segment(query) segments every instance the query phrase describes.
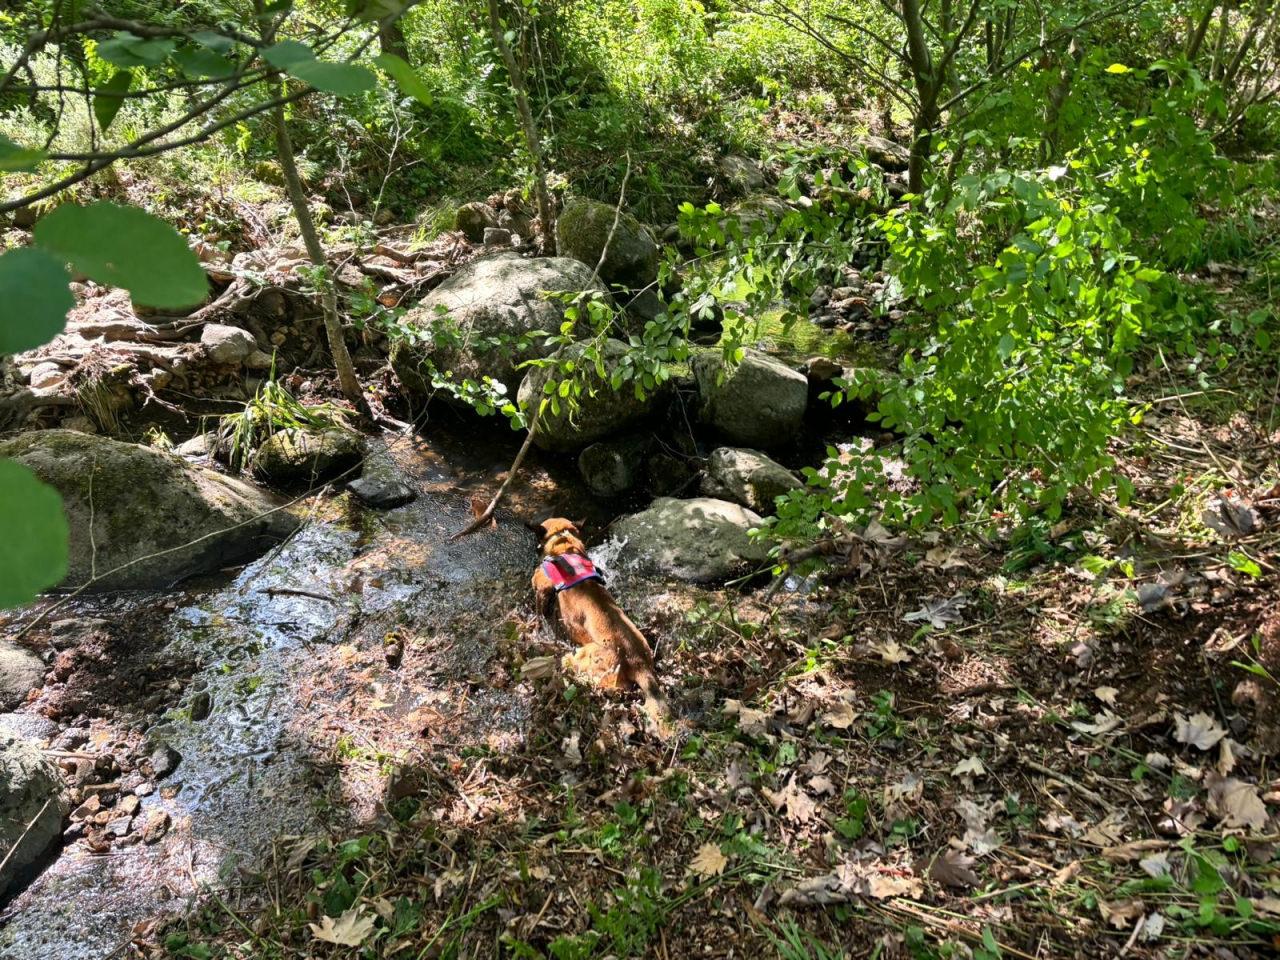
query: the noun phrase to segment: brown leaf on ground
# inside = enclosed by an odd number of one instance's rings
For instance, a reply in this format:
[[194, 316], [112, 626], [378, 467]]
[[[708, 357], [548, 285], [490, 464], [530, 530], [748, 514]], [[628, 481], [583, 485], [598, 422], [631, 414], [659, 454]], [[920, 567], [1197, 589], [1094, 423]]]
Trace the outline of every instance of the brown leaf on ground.
[[343, 913], [336, 919], [327, 915], [320, 917], [320, 923], [308, 925], [315, 939], [336, 945], [356, 947], [361, 946], [372, 932], [376, 922], [374, 918], [365, 914], [359, 906], [354, 906]]
[[1212, 773], [1207, 778], [1209, 809], [1218, 815], [1224, 827], [1246, 827], [1256, 830], [1264, 829], [1268, 817], [1266, 808], [1261, 799], [1256, 786], [1234, 778], [1224, 778]]
[[1199, 712], [1190, 717], [1178, 716], [1176, 720], [1174, 738], [1179, 742], [1191, 745], [1202, 751], [1206, 751], [1213, 747], [1226, 735], [1226, 731], [1207, 713]]
[[928, 876], [931, 880], [952, 888], [965, 889], [976, 887], [980, 884], [980, 879], [972, 867], [976, 859], [953, 848], [948, 848], [935, 858], [929, 867]]
[[1113, 928], [1127, 930], [1132, 927], [1134, 921], [1145, 913], [1145, 907], [1142, 901], [1137, 899], [1131, 899], [1120, 901], [1109, 902], [1102, 900], [1098, 901], [1099, 910], [1102, 916]]
[[721, 875], [727, 865], [728, 861], [718, 845], [714, 843], [704, 843], [699, 848], [693, 859], [689, 862], [689, 869], [696, 875], [704, 879]]
[[778, 812], [784, 812], [788, 819], [798, 822], [805, 822], [813, 818], [816, 808], [815, 802], [792, 781], [784, 790], [774, 791], [764, 788], [762, 792]]

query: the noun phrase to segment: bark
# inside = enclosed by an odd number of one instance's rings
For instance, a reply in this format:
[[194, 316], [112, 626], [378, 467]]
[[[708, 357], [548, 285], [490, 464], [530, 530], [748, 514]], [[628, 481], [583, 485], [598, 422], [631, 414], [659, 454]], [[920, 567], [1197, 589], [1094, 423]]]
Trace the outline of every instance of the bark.
[[547, 252], [554, 252], [554, 212], [547, 183], [544, 155], [539, 129], [530, 104], [525, 73], [505, 37], [499, 7], [499, 0], [488, 0], [489, 23], [493, 41], [498, 48], [506, 67], [526, 143], [534, 167], [534, 191], [542, 227], [544, 246]]
[[1217, 5], [1213, 0], [1206, 4], [1202, 14], [1189, 38], [1185, 48], [1187, 59], [1193, 62], [1200, 50]]
[[405, 37], [399, 18], [390, 21], [381, 23], [379, 27], [379, 46], [382, 53], [396, 56], [408, 62], [408, 51]]
[[346, 344], [335, 291], [325, 255], [298, 172], [292, 143], [286, 125], [283, 105], [278, 105], [274, 111], [276, 144], [286, 188], [309, 259], [320, 272], [320, 278], [324, 324], [326, 335], [342, 393], [363, 414], [369, 411]]
[[937, 106], [939, 81], [935, 73], [926, 35], [920, 0], [901, 0], [902, 16], [907, 35], [908, 63], [915, 83], [919, 105], [913, 119], [913, 133], [908, 172], [908, 189], [914, 193], [920, 193], [924, 186], [924, 175], [931, 150], [932, 138], [939, 121]]

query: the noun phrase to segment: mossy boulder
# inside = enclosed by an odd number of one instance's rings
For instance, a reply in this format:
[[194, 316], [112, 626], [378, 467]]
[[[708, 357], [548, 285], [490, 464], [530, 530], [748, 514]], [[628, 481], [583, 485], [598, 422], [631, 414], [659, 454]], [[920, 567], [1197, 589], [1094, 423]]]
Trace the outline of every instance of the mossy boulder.
[[497, 211], [484, 202], [472, 201], [461, 205], [457, 210], [455, 216], [455, 229], [463, 233], [468, 240], [475, 243], [481, 242], [484, 238], [485, 228], [497, 228], [499, 224], [499, 217]]
[[749, 537], [748, 531], [762, 522], [760, 516], [738, 504], [718, 499], [702, 497], [686, 500], [658, 497], [647, 510], [623, 518], [614, 524], [613, 537], [626, 543], [622, 555], [633, 559], [643, 568], [695, 582], [722, 581], [748, 572], [768, 561], [767, 544]]
[[[575, 199], [566, 204], [556, 223], [556, 242], [559, 255], [575, 258], [593, 269], [600, 263], [600, 276], [606, 283], [633, 289], [643, 288], [657, 280], [659, 253], [657, 245], [647, 229], [630, 214], [622, 213], [619, 217], [615, 206], [586, 199]], [[601, 264], [601, 255], [608, 243], [608, 250]], [[615, 217], [618, 225], [614, 230]]]
[[401, 319], [411, 334], [394, 341], [389, 362], [405, 389], [419, 396], [435, 394], [430, 375], [431, 367], [454, 382], [490, 376], [514, 393], [523, 375], [516, 370], [520, 362], [547, 354], [540, 338], [520, 339], [533, 330], [557, 330], [563, 320], [565, 304], [545, 294], [604, 290], [584, 264], [565, 257], [526, 259], [513, 252], [502, 252], [473, 260], [425, 298]]
[[4, 894], [24, 872], [39, 860], [59, 836], [67, 806], [63, 795], [61, 778], [35, 743], [4, 732], [0, 737], [0, 860], [4, 861], [0, 873], [0, 895]]
[[733, 501], [762, 514], [772, 514], [775, 510], [775, 501], [781, 495], [803, 487], [801, 481], [788, 469], [759, 451], [745, 448], [721, 447], [711, 453], [701, 487], [704, 495]]
[[808, 404], [809, 386], [806, 376], [775, 359], [757, 351], [747, 350], [740, 363], [728, 367], [719, 351], [705, 351], [695, 355], [693, 369], [698, 386], [700, 418], [732, 443], [753, 448], [771, 449], [788, 445], [797, 439]]
[[[587, 388], [577, 399], [577, 409], [570, 414], [567, 401], [561, 400], [561, 411], [555, 415], [549, 408], [540, 419], [533, 443], [542, 449], [557, 452], [576, 452], [597, 441], [612, 436], [649, 416], [661, 398], [661, 392], [649, 390], [643, 398], [637, 398], [633, 383], [627, 382], [615, 391], [608, 380], [629, 348], [622, 341], [607, 339], [601, 349], [605, 378], [602, 382], [594, 371], [587, 374]], [[529, 370], [520, 386], [518, 399], [523, 409], [534, 410], [540, 402], [553, 371], [547, 367], [536, 367]], [[579, 367], [590, 365], [590, 361], [582, 359], [586, 344], [578, 343], [565, 350], [564, 359], [575, 361]]]
[[166, 587], [188, 576], [211, 571], [259, 555], [297, 527], [297, 518], [278, 508], [277, 501], [247, 482], [187, 463], [180, 458], [156, 449], [62, 429], [28, 432], [0, 444], [0, 456], [22, 463], [62, 495], [70, 530], [69, 573], [61, 585], [73, 589], [90, 583], [99, 590]]
[[335, 428], [321, 430], [291, 428], [275, 431], [255, 452], [252, 464], [253, 475], [263, 480], [284, 487], [308, 486], [334, 479], [357, 468], [365, 455], [360, 436], [349, 429]]

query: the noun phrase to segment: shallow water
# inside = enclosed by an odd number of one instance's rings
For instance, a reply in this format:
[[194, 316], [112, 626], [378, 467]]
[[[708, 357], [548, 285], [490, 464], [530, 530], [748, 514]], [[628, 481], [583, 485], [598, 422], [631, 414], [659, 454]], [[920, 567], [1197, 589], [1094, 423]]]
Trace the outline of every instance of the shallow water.
[[[332, 795], [331, 748], [318, 729], [333, 722], [334, 698], [377, 696], [388, 717], [401, 717], [421, 708], [458, 707], [463, 733], [479, 742], [521, 743], [529, 712], [520, 694], [467, 683], [480, 677], [502, 639], [499, 629], [452, 632], [449, 626], [498, 606], [523, 603], [533, 562], [532, 539], [519, 519], [573, 508], [603, 517], [581, 494], [571, 464], [534, 467], [501, 512], [498, 527], [451, 544], [449, 536], [466, 525], [471, 495], [492, 493], [515, 448], [515, 437], [485, 442], [475, 437], [441, 436], [432, 441], [389, 437], [386, 454], [420, 494], [412, 504], [386, 513], [332, 509], [282, 547], [241, 570], [231, 581], [179, 594], [183, 601], [162, 623], [165, 657], [195, 666], [176, 705], [146, 735], [171, 745], [183, 759], [157, 792], [143, 799], [139, 815], [162, 806], [174, 825], [156, 846], [117, 847], [104, 857], [88, 854], [82, 843], [69, 846], [6, 908], [0, 920], [1, 960], [95, 960], [125, 949], [136, 924], [183, 908], [200, 889], [226, 887], [241, 870], [252, 871], [278, 837], [314, 832], [324, 799]], [[380, 632], [391, 623], [427, 636], [438, 685], [408, 682], [381, 666]], [[349, 675], [333, 669], [343, 658], [365, 662], [380, 679], [369, 687], [355, 670]], [[200, 690], [209, 694], [214, 708], [207, 719], [193, 723], [186, 708]], [[51, 736], [35, 715], [14, 714], [5, 723]], [[378, 799], [365, 795], [349, 805], [356, 816], [375, 813]], [[149, 600], [158, 608], [176, 595], [157, 594]]]

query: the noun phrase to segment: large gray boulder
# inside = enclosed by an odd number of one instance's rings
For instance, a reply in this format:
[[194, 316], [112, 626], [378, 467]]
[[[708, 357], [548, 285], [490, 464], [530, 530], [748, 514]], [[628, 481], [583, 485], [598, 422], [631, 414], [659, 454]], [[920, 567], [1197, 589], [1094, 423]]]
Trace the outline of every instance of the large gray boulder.
[[255, 476], [265, 481], [282, 486], [303, 486], [317, 484], [351, 472], [362, 462], [365, 448], [359, 435], [350, 430], [338, 428], [311, 430], [289, 428], [274, 432], [258, 449], [253, 458], [252, 469]]
[[42, 686], [45, 671], [44, 664], [38, 656], [8, 639], [0, 637], [0, 711], [9, 711], [23, 703], [32, 689]]
[[507, 338], [510, 342], [534, 330], [557, 331], [563, 319], [565, 303], [545, 297], [546, 292], [603, 291], [588, 267], [578, 261], [563, 257], [526, 259], [513, 252], [501, 252], [472, 261], [428, 295], [401, 319], [414, 335], [395, 339], [390, 356], [391, 366], [406, 389], [423, 397], [434, 392], [429, 374], [432, 366], [441, 374], [449, 375], [452, 382], [489, 376], [514, 393], [521, 377], [516, 366], [526, 360], [547, 354], [540, 337], [527, 343], [493, 344], [493, 338]]
[[634, 557], [641, 565], [663, 574], [697, 582], [721, 581], [749, 572], [767, 562], [768, 546], [748, 536], [748, 531], [762, 522], [761, 517], [740, 505], [717, 499], [704, 497], [686, 500], [659, 497], [645, 511], [618, 520], [613, 527], [613, 537], [625, 542], [624, 557]]
[[233, 365], [242, 363], [259, 349], [257, 342], [252, 334], [241, 328], [228, 325], [210, 323], [203, 327], [201, 333], [201, 344], [210, 362], [221, 365]]
[[701, 486], [703, 495], [734, 501], [763, 515], [775, 512], [775, 500], [783, 494], [803, 487], [802, 483], [791, 471], [759, 451], [743, 448], [721, 447], [711, 453]]
[[[566, 401], [562, 399], [560, 413], [554, 414], [549, 407], [540, 419], [533, 441], [542, 449], [558, 452], [576, 452], [600, 440], [614, 435], [650, 415], [659, 399], [659, 391], [649, 390], [643, 398], [637, 397], [632, 383], [626, 382], [615, 392], [608, 380], [628, 348], [622, 341], [607, 339], [602, 348], [606, 379], [602, 382], [593, 370], [587, 375], [587, 389], [577, 399], [578, 407], [571, 415]], [[543, 396], [545, 385], [553, 374], [550, 367], [534, 367], [529, 370], [520, 386], [517, 399], [526, 410], [535, 410]], [[565, 350], [564, 359], [578, 361], [586, 345], [576, 344]]]
[[748, 350], [740, 363], [731, 368], [725, 365], [722, 355], [714, 351], [700, 353], [694, 357], [693, 368], [699, 391], [699, 417], [733, 443], [750, 447], [769, 449], [787, 445], [797, 438], [807, 406], [809, 389], [805, 375], [762, 353]]
[[155, 449], [68, 430], [49, 430], [24, 433], [0, 445], [0, 455], [20, 462], [61, 493], [70, 529], [69, 573], [61, 586], [73, 588], [87, 584], [96, 572], [95, 590], [163, 587], [192, 574], [209, 572], [259, 554], [298, 526], [297, 518], [277, 508], [277, 502], [251, 484], [190, 464], [177, 457]]
[[486, 228], [497, 228], [499, 223], [497, 211], [484, 202], [472, 201], [461, 205], [455, 213], [455, 229], [461, 231], [470, 242], [480, 243], [484, 238]]
[[[622, 213], [619, 217], [615, 206], [587, 199], [575, 199], [566, 204], [556, 223], [557, 251], [563, 256], [573, 257], [593, 269], [600, 263], [600, 276], [606, 283], [634, 289], [645, 287], [657, 280], [659, 253], [657, 245], [647, 229], [630, 214]], [[601, 264], [601, 255], [608, 242], [608, 250]], [[614, 229], [615, 216], [618, 224]]]
[[5, 861], [0, 873], [0, 895], [6, 893], [23, 871], [39, 860], [60, 835], [62, 822], [67, 809], [59, 775], [35, 744], [8, 733], [0, 733], [0, 860]]

